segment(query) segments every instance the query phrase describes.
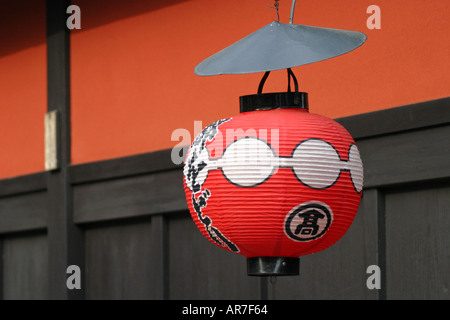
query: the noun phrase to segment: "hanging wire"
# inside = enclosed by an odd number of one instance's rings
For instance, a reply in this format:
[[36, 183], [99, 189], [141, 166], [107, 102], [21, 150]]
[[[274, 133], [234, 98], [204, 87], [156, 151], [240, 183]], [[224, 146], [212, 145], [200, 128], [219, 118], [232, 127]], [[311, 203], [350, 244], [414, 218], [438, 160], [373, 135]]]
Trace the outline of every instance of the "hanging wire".
[[275, 0], [274, 6], [272, 6], [268, 4], [267, 5], [271, 8], [276, 9], [276, 21], [279, 22], [279, 5], [278, 1], [280, 0]]
[[[276, 21], [278, 22], [280, 21], [279, 10], [279, 0], [275, 0], [274, 6], [267, 4], [270, 8], [276, 9]], [[293, 0], [292, 2], [290, 15], [289, 24], [293, 24], [294, 12], [295, 10], [296, 0]]]
[[294, 12], [295, 8], [296, 0], [293, 0], [291, 8], [291, 10], [289, 24], [293, 24]]

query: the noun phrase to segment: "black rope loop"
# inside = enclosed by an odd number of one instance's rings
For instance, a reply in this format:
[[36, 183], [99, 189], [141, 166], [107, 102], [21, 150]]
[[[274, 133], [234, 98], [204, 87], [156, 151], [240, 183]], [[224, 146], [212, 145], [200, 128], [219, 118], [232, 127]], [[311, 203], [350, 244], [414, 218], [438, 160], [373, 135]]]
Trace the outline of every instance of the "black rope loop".
[[[299, 92], [299, 88], [297, 79], [291, 68], [287, 68], [288, 80], [288, 91], [290, 94], [291, 90], [291, 77], [294, 83], [295, 92], [297, 93]], [[263, 76], [258, 87], [258, 94], [262, 94], [263, 88], [266, 81], [270, 73], [270, 71], [266, 71]]]
[[291, 92], [291, 76], [294, 82], [295, 92], [298, 92], [298, 83], [297, 79], [294, 74], [290, 67], [287, 69], [288, 75], [288, 92]]

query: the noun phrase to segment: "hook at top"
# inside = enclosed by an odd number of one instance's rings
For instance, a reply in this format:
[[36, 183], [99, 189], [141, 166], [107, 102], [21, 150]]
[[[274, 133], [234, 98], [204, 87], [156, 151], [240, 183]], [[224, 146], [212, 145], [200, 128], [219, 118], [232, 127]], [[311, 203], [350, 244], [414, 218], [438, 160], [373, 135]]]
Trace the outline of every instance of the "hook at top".
[[293, 24], [294, 11], [295, 9], [296, 0], [293, 0], [292, 3], [290, 17], [289, 24]]
[[266, 5], [269, 6], [271, 8], [276, 9], [276, 21], [279, 22], [279, 5], [278, 1], [280, 0], [275, 0], [275, 2], [274, 6], [272, 6], [268, 4]]

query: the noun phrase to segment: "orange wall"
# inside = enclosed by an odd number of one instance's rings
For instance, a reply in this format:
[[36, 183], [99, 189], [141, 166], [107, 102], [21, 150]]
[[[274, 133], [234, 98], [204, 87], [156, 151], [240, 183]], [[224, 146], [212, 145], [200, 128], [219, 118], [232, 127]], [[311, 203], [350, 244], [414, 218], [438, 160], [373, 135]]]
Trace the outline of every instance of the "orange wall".
[[[238, 96], [255, 93], [262, 74], [200, 77], [193, 73], [194, 67], [204, 59], [274, 20], [276, 12], [268, 6], [273, 0], [170, 0], [158, 1], [136, 0], [73, 0], [81, 9], [81, 30], [72, 30], [71, 45], [72, 162], [76, 164], [172, 148], [179, 141], [171, 141], [171, 133], [178, 128], [184, 128], [193, 133], [194, 121], [202, 121], [203, 127], [218, 119], [238, 114]], [[325, 61], [294, 68], [302, 90], [309, 93], [311, 112], [335, 118], [450, 96], [450, 44], [448, 40], [450, 4], [449, 0], [321, 0], [297, 0], [294, 23], [360, 31], [367, 33], [368, 39], [363, 46], [348, 54]], [[44, 140], [43, 118], [46, 108], [45, 0], [2, 0], [0, 4], [0, 123], [1, 130], [0, 179], [44, 170]], [[366, 9], [371, 3], [381, 7], [381, 30], [368, 30]], [[279, 71], [271, 74], [265, 87], [266, 92], [286, 90], [286, 73]], [[291, 1], [280, 0], [280, 22], [288, 23]]]
[[[261, 74], [201, 77], [195, 75], [192, 70], [199, 62], [275, 19], [275, 11], [267, 6], [268, 1], [260, 0], [227, 1], [223, 0], [155, 1], [115, 1], [97, 1], [95, 6], [86, 1], [73, 1], [80, 6], [82, 14], [82, 30], [74, 32], [72, 38], [72, 104], [73, 126], [73, 163], [80, 163], [169, 148], [179, 143], [171, 140], [172, 130], [184, 127], [193, 133], [194, 121], [201, 121], [204, 126], [215, 120], [238, 114], [238, 96], [256, 92]], [[294, 68], [302, 89], [310, 95], [310, 111], [334, 118], [449, 96], [450, 71], [448, 33], [450, 29], [450, 2], [446, 0], [378, 0], [374, 1], [356, 0], [297, 1], [294, 23], [361, 31], [367, 34], [368, 39], [364, 45], [349, 54], [313, 64]], [[370, 30], [366, 27], [367, 7], [376, 3], [381, 9], [381, 30]], [[280, 71], [272, 73], [267, 82], [267, 92], [286, 90], [286, 74]], [[288, 24], [291, 1], [280, 0], [280, 21]]]
[[46, 62], [46, 52], [45, 1], [37, 0], [30, 0], [12, 1], [0, 1], [0, 141], [0, 178], [26, 174], [44, 170], [44, 115], [47, 109]]

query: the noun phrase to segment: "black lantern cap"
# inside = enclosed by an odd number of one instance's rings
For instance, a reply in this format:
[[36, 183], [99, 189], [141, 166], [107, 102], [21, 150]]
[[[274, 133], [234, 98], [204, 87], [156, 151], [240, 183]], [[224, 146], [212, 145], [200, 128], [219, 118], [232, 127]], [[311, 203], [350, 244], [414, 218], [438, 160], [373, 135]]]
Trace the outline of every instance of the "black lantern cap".
[[299, 275], [300, 263], [300, 259], [291, 257], [253, 257], [247, 259], [247, 272], [249, 276], [292, 276]]
[[303, 92], [277, 92], [273, 93], [269, 93], [240, 96], [240, 113], [251, 111], [264, 110], [280, 109], [295, 108], [299, 108], [308, 110], [308, 97], [307, 93]]

